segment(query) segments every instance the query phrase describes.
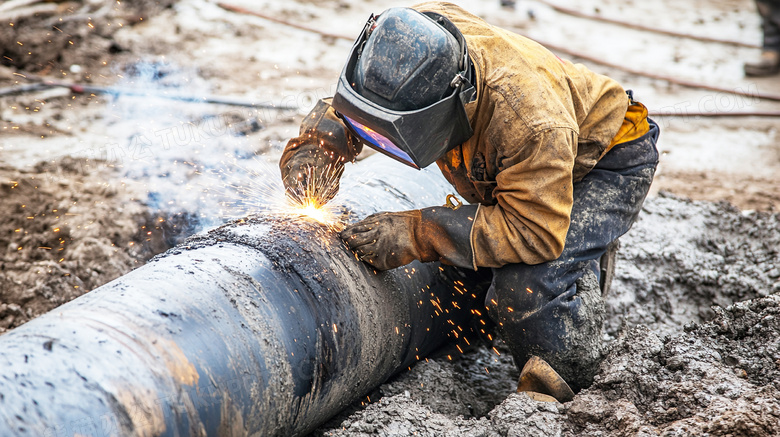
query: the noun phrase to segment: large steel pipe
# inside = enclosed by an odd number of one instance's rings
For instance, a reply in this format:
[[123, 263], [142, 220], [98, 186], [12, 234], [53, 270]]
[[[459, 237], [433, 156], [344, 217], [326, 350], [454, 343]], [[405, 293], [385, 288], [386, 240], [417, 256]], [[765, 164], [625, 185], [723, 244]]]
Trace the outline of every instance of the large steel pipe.
[[[228, 224], [192, 239], [130, 273], [0, 337], [0, 435], [45, 436], [183, 436], [304, 435], [391, 376], [446, 342], [468, 317], [467, 304], [454, 299], [463, 291], [456, 292], [440, 277], [438, 264], [418, 264], [381, 274], [355, 259], [333, 232], [315, 223], [264, 216]], [[351, 191], [352, 209], [362, 209], [361, 215], [380, 209], [411, 208], [442, 204], [448, 187], [439, 174], [410, 170], [375, 159], [371, 181]]]

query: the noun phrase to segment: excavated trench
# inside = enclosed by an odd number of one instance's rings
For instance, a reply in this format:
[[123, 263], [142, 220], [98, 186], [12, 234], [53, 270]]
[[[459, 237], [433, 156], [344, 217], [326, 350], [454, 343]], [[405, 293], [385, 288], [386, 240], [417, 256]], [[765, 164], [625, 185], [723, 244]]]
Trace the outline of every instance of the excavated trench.
[[564, 405], [534, 402], [522, 394], [512, 394], [517, 374], [509, 355], [481, 347], [451, 361], [444, 357], [416, 364], [412, 370], [381, 386], [370, 404], [353, 406], [353, 410], [316, 431], [318, 435], [339, 436], [377, 435], [468, 436], [634, 435], [643, 436], [737, 435], [772, 436], [780, 433], [780, 286], [780, 214], [741, 211], [725, 203], [696, 202], [664, 195], [647, 200], [639, 221], [621, 240], [615, 282], [608, 298], [608, 314], [603, 337], [612, 344], [593, 385], [577, 395], [573, 401]]
[[[669, 196], [648, 199], [638, 222], [621, 241], [615, 282], [608, 298], [608, 315], [603, 337], [613, 345], [593, 385], [567, 405], [539, 404], [512, 393], [518, 372], [500, 343], [469, 350], [462, 355], [453, 350], [419, 363], [379, 388], [313, 433], [317, 435], [642, 435], [775, 435], [780, 432], [778, 372], [780, 368], [778, 312], [780, 308], [780, 219], [776, 213], [743, 212], [726, 203], [694, 202]], [[61, 179], [35, 180], [45, 169], [27, 172], [4, 168], [10, 183], [2, 186], [9, 204], [22, 209], [11, 214], [17, 222], [4, 223], [3, 302], [0, 312], [4, 327], [11, 328], [79, 294], [92, 283], [103, 283], [143, 263], [156, 251], [164, 250], [187, 220], [163, 225], [138, 201], [121, 189], [106, 187], [99, 176], [73, 170], [65, 160], [57, 171]], [[58, 228], [58, 211], [65, 211], [72, 226]], [[50, 249], [61, 243], [67, 255], [62, 263]], [[388, 203], [387, 209], [399, 209], [403, 206]]]
[[[511, 358], [500, 342], [471, 349], [462, 354], [453, 348], [423, 360], [376, 389], [315, 431], [314, 435], [620, 435], [776, 435], [780, 430], [780, 386], [780, 328], [777, 317], [780, 307], [780, 214], [742, 211], [726, 203], [697, 202], [663, 195], [648, 199], [638, 222], [621, 240], [615, 279], [608, 300], [604, 338], [612, 345], [593, 386], [580, 393], [573, 402], [563, 405], [537, 403], [513, 392], [517, 373]], [[78, 274], [38, 273], [39, 280], [47, 278], [64, 287], [84, 276], [84, 243], [91, 234], [97, 248], [137, 241], [140, 264], [154, 250], [166, 247], [166, 238], [177, 235], [157, 228], [145, 247], [133, 214], [122, 228], [105, 221], [83, 227], [97, 218], [74, 205], [57, 204], [75, 192], [99, 214], [125, 195], [121, 191], [101, 189], [97, 181], [75, 173], [66, 177], [81, 189], [69, 192], [67, 185], [29, 187], [19, 173], [16, 188], [6, 187], [9, 200], [18, 195], [20, 204], [41, 204], [41, 210], [22, 228], [31, 230], [13, 238], [60, 238], [60, 232], [72, 237], [65, 242], [66, 261], [60, 264], [47, 258], [51, 251], [12, 251], [19, 258], [14, 264], [4, 263], [6, 279], [24, 262], [34, 265], [52, 265]], [[50, 227], [58, 222], [43, 212], [61, 207], [75, 215], [68, 220], [82, 220], [54, 235]], [[348, 177], [357, 187], [368, 182], [383, 192], [387, 187], [356, 171]], [[408, 200], [400, 195], [397, 202], [383, 203], [383, 208], [404, 209]], [[28, 292], [37, 298], [57, 295], [57, 289]], [[104, 244], [98, 236], [111, 228], [128, 230], [127, 234], [106, 234]], [[364, 198], [352, 196], [355, 205], [371, 203], [370, 189]], [[96, 281], [112, 272], [103, 268], [88, 276]], [[36, 234], [31, 226], [37, 219], [45, 229]], [[101, 258], [93, 253], [91, 266], [98, 270]], [[427, 202], [435, 203], [445, 193], [432, 193]], [[25, 241], [24, 247], [52, 242]], [[117, 264], [117, 271], [132, 268], [132, 259], [128, 266]]]

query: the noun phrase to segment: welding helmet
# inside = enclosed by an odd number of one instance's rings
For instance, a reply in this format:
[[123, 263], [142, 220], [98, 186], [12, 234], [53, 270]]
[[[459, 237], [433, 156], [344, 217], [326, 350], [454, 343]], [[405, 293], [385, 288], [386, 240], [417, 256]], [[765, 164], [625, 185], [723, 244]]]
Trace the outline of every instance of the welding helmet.
[[365, 145], [417, 169], [428, 166], [453, 148], [469, 139], [474, 134], [463, 106], [474, 98], [473, 71], [464, 37], [451, 21], [439, 14], [428, 12], [421, 13], [409, 8], [390, 8], [377, 17], [372, 15], [352, 48], [349, 58], [340, 76], [332, 105], [354, 136]]

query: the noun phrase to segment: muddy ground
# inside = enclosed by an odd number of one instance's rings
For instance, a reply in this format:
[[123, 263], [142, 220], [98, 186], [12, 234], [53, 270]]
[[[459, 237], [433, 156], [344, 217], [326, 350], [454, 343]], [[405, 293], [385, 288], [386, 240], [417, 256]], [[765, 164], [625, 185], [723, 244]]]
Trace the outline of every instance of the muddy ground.
[[[26, 85], [40, 78], [130, 89], [145, 95], [72, 94], [67, 88], [50, 88], [0, 98], [0, 332], [11, 329], [130, 270], [194, 232], [267, 206], [279, 190], [275, 163], [286, 140], [295, 135], [301, 118], [318, 98], [330, 96], [351, 43], [226, 10], [207, 0], [108, 2], [74, 0], [50, 2], [10, 1], [0, 6], [0, 88]], [[779, 385], [780, 199], [780, 141], [775, 117], [685, 117], [685, 111], [779, 110], [780, 103], [682, 87], [590, 63], [592, 69], [615, 77], [653, 110], [679, 111], [682, 116], [659, 118], [663, 156], [652, 192], [636, 225], [622, 240], [603, 338], [612, 345], [593, 386], [565, 405], [538, 403], [513, 392], [518, 372], [501, 344], [485, 345], [451, 360], [432, 357], [384, 385], [314, 433], [328, 435], [780, 435]], [[746, 80], [740, 65], [758, 55], [758, 50], [671, 37], [570, 17], [535, 1], [518, 2], [514, 9], [501, 7], [498, 1], [456, 1], [491, 22], [612, 62], [729, 88], [780, 94], [778, 79]], [[562, 0], [557, 4], [649, 25], [750, 42], [759, 42], [758, 18], [750, 0], [632, 2], [620, 1]], [[355, 37], [369, 13], [413, 2], [381, 0], [271, 1], [235, 0], [234, 4], [328, 32]], [[256, 103], [298, 105], [300, 110], [185, 103], [154, 96], [175, 94], [225, 96]]]
[[603, 337], [612, 343], [593, 385], [565, 405], [535, 402], [523, 394], [511, 394], [518, 378], [512, 359], [505, 352], [498, 356], [485, 346], [451, 362], [444, 359], [425, 361], [381, 387], [371, 399], [382, 398], [321, 430], [327, 436], [388, 435], [546, 436], [557, 435], [653, 436], [728, 435], [772, 436], [780, 432], [780, 264], [780, 216], [761, 212], [745, 213], [726, 203], [697, 202], [665, 195], [647, 201], [641, 218], [621, 241], [615, 281], [608, 297], [608, 315]]

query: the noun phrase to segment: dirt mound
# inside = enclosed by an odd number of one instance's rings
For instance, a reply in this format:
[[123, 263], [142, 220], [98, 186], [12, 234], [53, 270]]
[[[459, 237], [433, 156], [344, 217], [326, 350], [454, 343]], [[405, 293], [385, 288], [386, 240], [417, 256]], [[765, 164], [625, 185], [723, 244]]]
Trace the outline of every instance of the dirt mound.
[[352, 415], [338, 418], [314, 434], [328, 436], [361, 436], [374, 434], [388, 436], [493, 436], [506, 435], [529, 436], [547, 436], [559, 434], [562, 426], [562, 408], [559, 404], [534, 402], [524, 394], [505, 396], [513, 390], [517, 374], [511, 355], [498, 343], [499, 356], [493, 350], [484, 347], [469, 351], [452, 361], [445, 357], [420, 362], [409, 371], [381, 387], [378, 402], [368, 403], [365, 408], [352, 411]]
[[735, 435], [772, 436], [780, 434], [780, 336], [780, 294], [736, 304], [717, 310], [718, 316], [706, 324], [689, 326], [685, 333], [662, 340], [644, 326], [632, 329], [617, 341], [591, 388], [580, 393], [567, 408], [567, 428], [572, 434], [629, 435]]
[[0, 332], [17, 326], [129, 271], [173, 245], [182, 231], [188, 231], [186, 217], [171, 217], [156, 214], [135, 198], [134, 190], [119, 182], [109, 169], [95, 171], [83, 161], [67, 158], [55, 164], [42, 164], [26, 171], [4, 167], [0, 168], [0, 196], [4, 199], [0, 223], [0, 250], [4, 251], [0, 265]]
[[616, 336], [622, 325], [635, 326], [642, 323], [661, 336], [679, 331], [688, 322], [700, 322], [713, 317], [712, 305], [726, 306], [734, 302], [768, 295], [780, 291], [780, 214], [763, 212], [744, 212], [725, 202], [714, 203], [691, 201], [663, 193], [659, 197], [647, 201], [638, 221], [629, 233], [622, 238], [612, 291], [608, 298], [607, 333]]
[[[354, 406], [349, 416], [340, 417], [320, 429], [316, 435], [351, 436], [367, 434], [436, 436], [441, 435], [500, 436], [513, 435], [646, 435], [742, 435], [767, 436], [780, 434], [780, 293], [780, 214], [744, 213], [726, 203], [695, 202], [666, 195], [648, 200], [636, 226], [622, 238], [615, 278], [609, 299], [605, 336], [615, 338], [593, 384], [565, 405], [537, 403], [523, 394], [512, 394], [517, 376], [512, 359], [484, 347], [449, 360], [440, 358], [418, 363], [411, 371], [382, 386], [368, 406]], [[466, 408], [478, 404], [475, 399], [483, 400], [483, 408]]]
[[77, 73], [81, 69], [71, 69], [72, 64], [87, 68], [91, 64], [97, 65], [106, 59], [108, 55], [122, 51], [122, 47], [114, 42], [112, 35], [124, 26], [140, 23], [145, 19], [172, 5], [175, 0], [149, 1], [108, 2], [89, 0], [73, 1], [18, 2], [13, 8], [10, 1], [0, 10], [0, 21], [4, 22], [0, 29], [0, 40], [8, 42], [0, 48], [0, 64], [33, 73], [62, 75]]

